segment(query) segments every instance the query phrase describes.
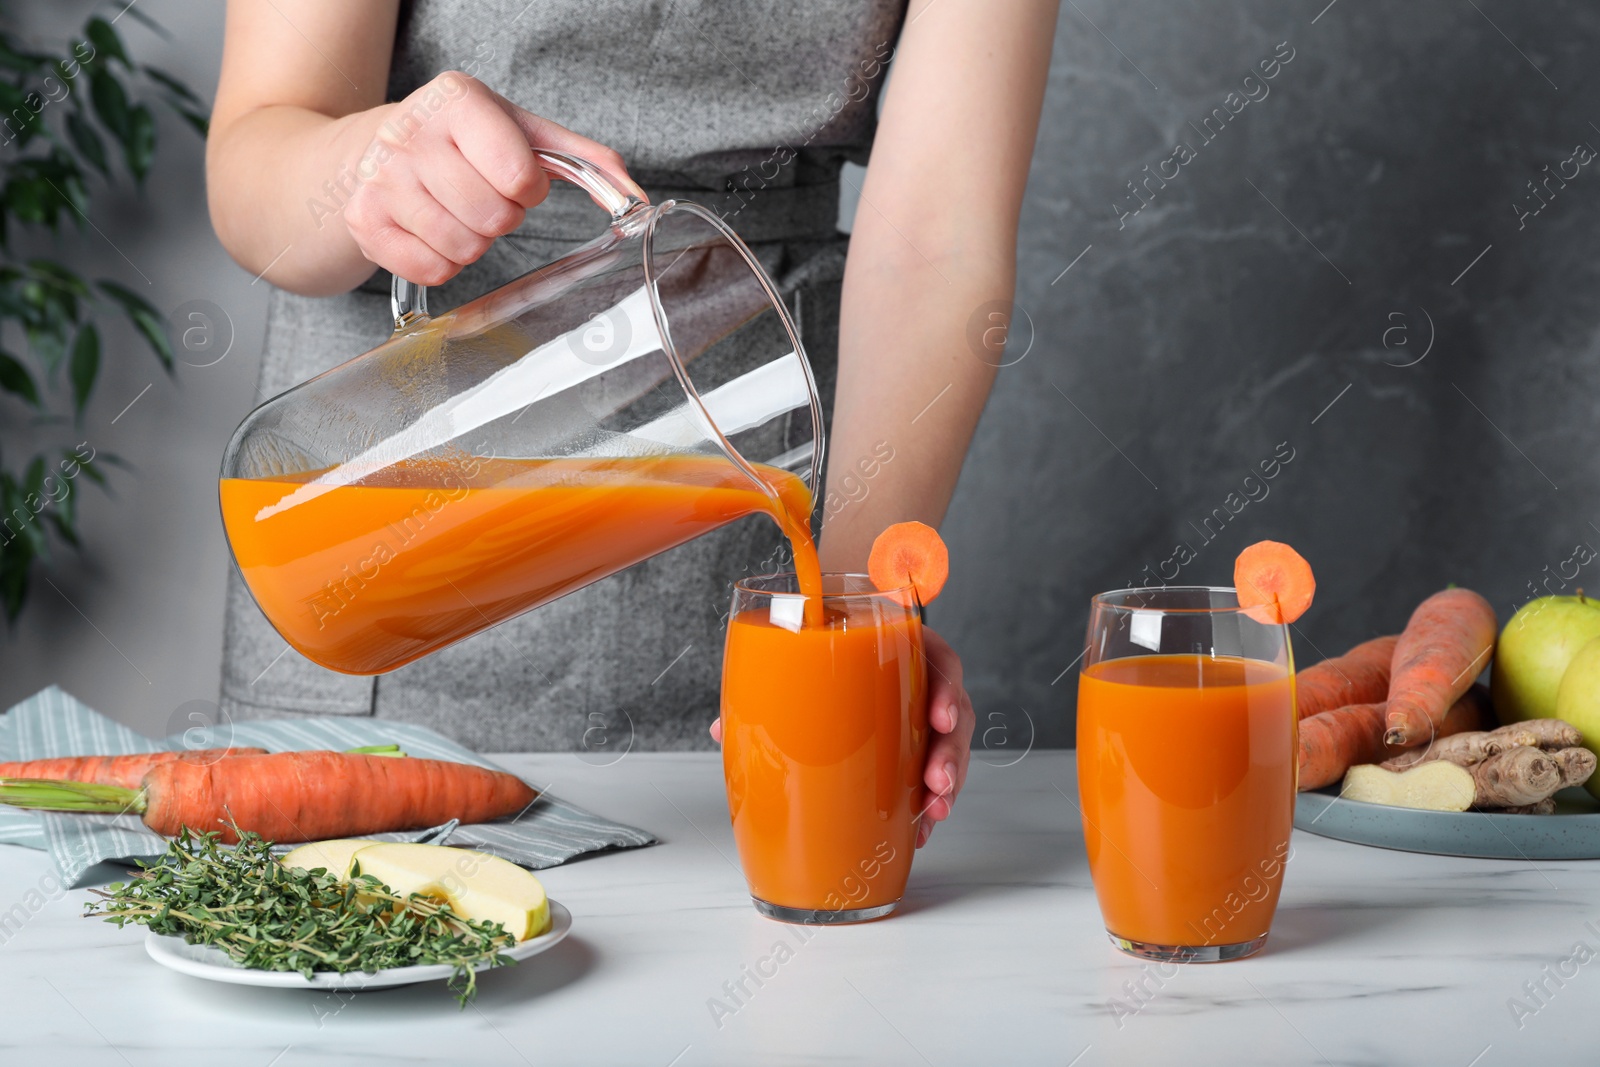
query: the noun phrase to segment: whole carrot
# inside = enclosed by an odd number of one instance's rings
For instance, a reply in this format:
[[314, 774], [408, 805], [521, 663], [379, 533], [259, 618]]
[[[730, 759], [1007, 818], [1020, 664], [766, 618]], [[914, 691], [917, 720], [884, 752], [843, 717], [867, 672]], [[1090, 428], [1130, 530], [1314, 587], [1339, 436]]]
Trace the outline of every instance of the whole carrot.
[[1392, 663], [1385, 742], [1403, 746], [1420, 743], [1431, 737], [1454, 702], [1467, 691], [1492, 656], [1498, 628], [1495, 611], [1482, 596], [1464, 588], [1453, 588], [1434, 594], [1417, 607], [1397, 643]]
[[154, 831], [173, 837], [185, 826], [196, 831], [219, 831], [224, 844], [237, 842], [236, 829], [253, 832], [272, 842], [297, 842], [359, 836], [379, 832], [426, 828], [456, 818], [465, 823], [485, 822], [521, 811], [539, 794], [513, 775], [465, 764], [412, 758], [399, 759], [325, 751], [302, 751], [232, 758], [208, 764], [172, 759], [149, 768], [138, 790], [76, 782], [25, 781], [0, 784], [0, 803], [21, 807], [106, 813], [135, 812]]
[[71, 780], [137, 789], [148, 770], [157, 764], [179, 759], [203, 763], [244, 755], [265, 755], [264, 748], [232, 748], [168, 751], [110, 756], [88, 756], [62, 757], [0, 763], [0, 778]]
[[1342, 655], [1321, 661], [1297, 673], [1295, 683], [1298, 714], [1301, 719], [1317, 713], [1348, 705], [1383, 701], [1388, 693], [1392, 658], [1398, 635], [1390, 635], [1371, 639], [1356, 646]]
[[[1340, 780], [1351, 766], [1394, 758], [1405, 750], [1386, 744], [1383, 739], [1387, 713], [1387, 702], [1350, 705], [1311, 715], [1299, 722], [1299, 791], [1315, 789]], [[1437, 737], [1483, 729], [1489, 705], [1487, 687], [1473, 685], [1451, 708], [1438, 727]]]
[[1310, 716], [1299, 723], [1299, 767], [1298, 790], [1303, 791], [1318, 788], [1340, 780], [1351, 765], [1377, 762], [1380, 757], [1387, 706], [1382, 702], [1349, 705]]

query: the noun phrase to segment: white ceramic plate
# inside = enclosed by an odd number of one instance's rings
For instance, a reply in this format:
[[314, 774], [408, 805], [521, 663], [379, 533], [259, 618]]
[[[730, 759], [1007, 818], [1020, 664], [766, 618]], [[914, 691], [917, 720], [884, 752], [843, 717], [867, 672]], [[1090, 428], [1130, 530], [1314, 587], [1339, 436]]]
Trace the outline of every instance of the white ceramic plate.
[[[295, 972], [272, 971], [241, 967], [216, 947], [186, 943], [181, 937], [148, 933], [145, 942], [146, 951], [157, 963], [189, 976], [227, 983], [278, 988], [328, 990], [364, 990], [448, 979], [455, 969], [447, 964], [419, 965], [381, 970], [371, 974], [359, 973], [316, 972], [310, 980]], [[572, 917], [568, 909], [551, 899], [549, 903], [551, 924], [546, 933], [519, 943], [502, 954], [519, 962], [545, 951], [564, 939], [571, 930]], [[487, 962], [474, 968], [480, 972], [490, 968]]]

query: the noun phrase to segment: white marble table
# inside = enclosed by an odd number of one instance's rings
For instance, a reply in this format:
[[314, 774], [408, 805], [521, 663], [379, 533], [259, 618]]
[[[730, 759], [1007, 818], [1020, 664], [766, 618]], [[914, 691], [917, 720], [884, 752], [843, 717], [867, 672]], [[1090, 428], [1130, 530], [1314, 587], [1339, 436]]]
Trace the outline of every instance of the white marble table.
[[[1250, 961], [1158, 972], [1112, 950], [1103, 933], [1083, 855], [1071, 753], [1034, 752], [1013, 767], [976, 766], [956, 816], [918, 857], [902, 914], [875, 925], [801, 932], [756, 915], [738, 873], [716, 756], [631, 754], [611, 767], [589, 766], [571, 754], [497, 757], [573, 801], [655, 830], [664, 844], [540, 872], [551, 894], [575, 914], [571, 939], [524, 965], [484, 976], [478, 1001], [461, 1012], [441, 984], [344, 996], [216, 985], [163, 970], [144, 955], [142, 933], [77, 917], [85, 891], [30, 897], [50, 871], [43, 853], [0, 845], [0, 913], [21, 902], [26, 921], [0, 931], [0, 1063], [291, 1066], [356, 1063], [697, 1065], [810, 1063], [1099, 1065], [1173, 1063], [1549, 1065], [1600, 1061], [1600, 862], [1531, 863], [1452, 859], [1369, 849], [1297, 833], [1281, 905], [1266, 952]], [[734, 999], [728, 990], [758, 966], [772, 975]]]

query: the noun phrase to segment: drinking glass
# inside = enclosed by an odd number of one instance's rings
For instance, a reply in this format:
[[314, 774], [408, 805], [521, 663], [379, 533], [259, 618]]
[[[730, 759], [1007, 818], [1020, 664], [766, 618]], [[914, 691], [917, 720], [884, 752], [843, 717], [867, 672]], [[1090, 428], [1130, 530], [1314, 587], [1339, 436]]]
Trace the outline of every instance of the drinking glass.
[[928, 732], [926, 663], [919, 607], [910, 589], [880, 592], [865, 575], [825, 574], [822, 580], [823, 624], [804, 620], [805, 599], [793, 573], [752, 578], [736, 583], [726, 641], [721, 708], [726, 787], [736, 844], [755, 908], [768, 917], [798, 924], [843, 924], [882, 918], [894, 911], [905, 890], [916, 839]]
[[1264, 946], [1281, 888], [1292, 823], [1298, 752], [1292, 654], [1287, 626], [1261, 624], [1240, 610], [1234, 588], [1167, 587], [1117, 590], [1093, 597], [1078, 699], [1077, 756], [1081, 810], [1091, 874], [1107, 931], [1117, 948], [1146, 960], [1216, 962], [1248, 957]]

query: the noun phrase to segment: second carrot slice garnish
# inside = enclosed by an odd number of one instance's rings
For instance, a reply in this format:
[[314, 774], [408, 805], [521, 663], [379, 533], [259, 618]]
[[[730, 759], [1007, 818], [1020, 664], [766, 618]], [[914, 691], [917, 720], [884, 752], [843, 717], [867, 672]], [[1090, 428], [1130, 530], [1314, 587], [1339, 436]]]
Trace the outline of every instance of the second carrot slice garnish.
[[1245, 548], [1237, 558], [1234, 570], [1234, 582], [1240, 607], [1250, 618], [1267, 625], [1291, 623], [1298, 619], [1311, 604], [1315, 590], [1315, 578], [1307, 561], [1288, 545], [1272, 541], [1262, 541]]
[[947, 547], [934, 529], [920, 522], [910, 521], [891, 525], [881, 532], [874, 541], [868, 564], [869, 577], [879, 590], [888, 591], [913, 586], [920, 603], [927, 604], [938, 596], [948, 576], [949, 564]]

